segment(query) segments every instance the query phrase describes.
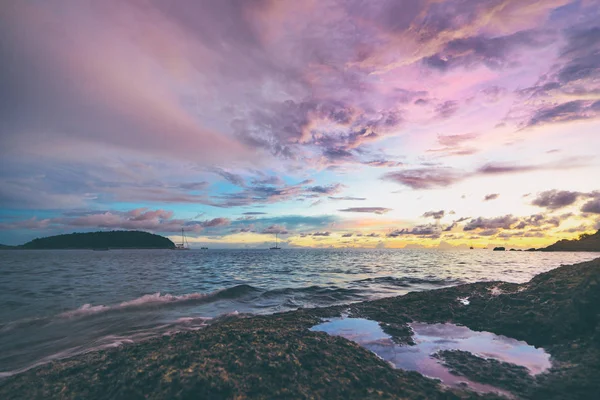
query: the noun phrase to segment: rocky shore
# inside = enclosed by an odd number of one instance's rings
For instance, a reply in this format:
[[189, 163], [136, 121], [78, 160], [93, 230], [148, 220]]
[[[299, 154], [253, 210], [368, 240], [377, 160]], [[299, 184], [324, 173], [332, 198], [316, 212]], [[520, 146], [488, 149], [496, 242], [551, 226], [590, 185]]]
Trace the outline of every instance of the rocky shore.
[[472, 353], [460, 351], [442, 351], [434, 356], [454, 373], [474, 381], [502, 388], [510, 397], [528, 399], [593, 399], [600, 391], [600, 258], [590, 262], [561, 267], [537, 276], [525, 284], [490, 282], [470, 284], [349, 305], [317, 309], [305, 309], [267, 316], [240, 316], [223, 319], [201, 330], [156, 338], [142, 343], [91, 353], [45, 365], [0, 381], [0, 399], [111, 399], [332, 398], [447, 399], [502, 398], [498, 393], [478, 394], [466, 388], [447, 387], [418, 373], [396, 369], [373, 353], [347, 339], [309, 330], [324, 319], [348, 315], [376, 321], [395, 343], [413, 346], [413, 333], [408, 324], [415, 321], [427, 323], [452, 323], [517, 339], [545, 349], [551, 356], [552, 368], [534, 377], [517, 365], [484, 358]]

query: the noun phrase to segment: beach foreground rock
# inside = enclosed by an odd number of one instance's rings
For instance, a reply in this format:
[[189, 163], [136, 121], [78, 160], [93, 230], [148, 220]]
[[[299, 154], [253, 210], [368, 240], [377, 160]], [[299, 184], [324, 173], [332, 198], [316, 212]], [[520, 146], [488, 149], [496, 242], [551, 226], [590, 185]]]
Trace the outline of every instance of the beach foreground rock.
[[444, 352], [436, 356], [457, 374], [478, 382], [500, 385], [516, 398], [533, 399], [592, 399], [600, 392], [600, 258], [590, 262], [561, 267], [537, 276], [525, 284], [494, 282], [477, 283], [344, 306], [301, 310], [268, 316], [230, 317], [201, 330], [153, 339], [142, 343], [88, 354], [48, 364], [0, 381], [0, 399], [58, 398], [63, 399], [144, 399], [297, 398], [361, 398], [428, 399], [499, 398], [494, 394], [479, 395], [466, 389], [448, 388], [417, 373], [396, 369], [354, 342], [308, 329], [324, 319], [345, 315], [378, 321], [385, 332], [393, 337], [395, 342], [411, 345], [410, 322], [442, 323], [448, 322], [521, 340], [544, 349], [552, 355], [552, 369], [533, 378], [514, 365], [493, 362], [467, 352]]

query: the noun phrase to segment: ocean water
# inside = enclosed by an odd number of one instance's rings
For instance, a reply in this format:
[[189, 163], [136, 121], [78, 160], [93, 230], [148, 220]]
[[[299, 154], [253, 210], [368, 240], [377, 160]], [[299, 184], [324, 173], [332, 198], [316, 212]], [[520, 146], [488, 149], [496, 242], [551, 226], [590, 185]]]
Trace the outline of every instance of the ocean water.
[[513, 282], [525, 282], [535, 275], [559, 266], [594, 259], [598, 253], [493, 252], [488, 250], [453, 251], [427, 250], [286, 249], [277, 251], [261, 250], [210, 250], [183, 251], [157, 250], [117, 250], [105, 251], [69, 250], [0, 251], [0, 377], [10, 375], [42, 363], [97, 349], [112, 347], [178, 331], [199, 329], [223, 315], [240, 313], [265, 314], [305, 307], [312, 307], [342, 304], [479, 281], [503, 280]]

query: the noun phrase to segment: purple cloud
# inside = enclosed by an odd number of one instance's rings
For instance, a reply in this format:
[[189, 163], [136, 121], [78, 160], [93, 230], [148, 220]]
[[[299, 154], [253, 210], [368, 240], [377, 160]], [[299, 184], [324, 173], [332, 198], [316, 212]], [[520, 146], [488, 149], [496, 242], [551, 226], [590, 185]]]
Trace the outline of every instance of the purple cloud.
[[551, 210], [555, 210], [561, 208], [571, 205], [576, 202], [583, 193], [577, 192], [565, 191], [553, 190], [550, 190], [539, 193], [536, 197], [532, 202], [532, 204], [537, 206], [546, 208]]
[[352, 208], [341, 209], [337, 211], [344, 212], [365, 213], [374, 213], [380, 215], [384, 214], [390, 211], [391, 211], [391, 209], [382, 207], [350, 207]]
[[591, 200], [587, 202], [582, 206], [581, 211], [585, 213], [587, 213], [600, 214], [600, 197], [593, 200]]
[[341, 197], [329, 196], [328, 199], [336, 201], [363, 201], [367, 199], [363, 197], [359, 197], [345, 196]]
[[426, 218], [430, 217], [436, 220], [439, 220], [444, 217], [445, 213], [444, 209], [439, 211], [430, 211], [426, 212], [421, 216]]
[[464, 231], [469, 231], [477, 229], [510, 229], [512, 225], [516, 224], [519, 220], [518, 218], [512, 215], [506, 215], [500, 217], [490, 218], [486, 218], [480, 217], [470, 220], [464, 227]]
[[483, 201], [488, 201], [497, 199], [500, 195], [501, 194], [495, 193], [494, 194], [490, 194], [486, 195], [485, 196]]
[[419, 169], [407, 170], [392, 172], [383, 175], [382, 179], [395, 182], [400, 184], [417, 190], [424, 189], [428, 189], [441, 188], [449, 186], [464, 179], [465, 178], [464, 174], [449, 168], [421, 168]]

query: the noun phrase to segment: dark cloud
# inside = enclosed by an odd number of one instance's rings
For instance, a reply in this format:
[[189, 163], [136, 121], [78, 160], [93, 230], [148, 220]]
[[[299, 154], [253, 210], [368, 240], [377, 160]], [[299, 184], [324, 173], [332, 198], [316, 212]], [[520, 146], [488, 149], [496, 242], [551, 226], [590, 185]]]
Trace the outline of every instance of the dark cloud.
[[387, 237], [398, 237], [408, 235], [412, 235], [421, 237], [434, 238], [439, 238], [442, 231], [442, 227], [438, 225], [434, 224], [427, 224], [423, 225], [418, 225], [410, 229], [406, 228], [400, 229], [395, 230], [387, 234]]
[[494, 194], [490, 194], [486, 195], [485, 194], [484, 201], [488, 201], [497, 199], [500, 195], [501, 194], [495, 193]]
[[209, 186], [208, 182], [204, 181], [200, 182], [191, 182], [179, 184], [179, 188], [186, 190], [197, 191], [205, 190]]
[[268, 213], [263, 212], [245, 212], [241, 214], [246, 215], [264, 215]]
[[346, 234], [342, 234], [343, 239], [344, 238], [351, 237], [353, 236], [353, 233], [344, 233]]
[[57, 217], [42, 219], [33, 218], [25, 220], [19, 220], [8, 223], [0, 223], [0, 230], [26, 229], [31, 230], [43, 230], [58, 233], [67, 232], [75, 229], [80, 230], [117, 229], [142, 230], [160, 233], [172, 233], [179, 232], [183, 226], [188, 231], [199, 233], [206, 228], [230, 225], [231, 221], [227, 218], [219, 218], [203, 221], [192, 221], [173, 218], [174, 212], [162, 209], [152, 210], [145, 208], [138, 208], [126, 212], [113, 210], [97, 212], [92, 211], [82, 214], [75, 215], [71, 214], [64, 214]]
[[249, 215], [245, 216], [236, 218], [236, 221], [248, 221], [256, 219], [256, 217], [254, 216]]
[[312, 236], [316, 236], [327, 237], [331, 235], [331, 232], [327, 231], [322, 231], [324, 232], [316, 232], [312, 233]]
[[583, 193], [577, 192], [565, 191], [553, 190], [550, 190], [539, 193], [536, 197], [532, 202], [532, 204], [537, 206], [546, 208], [551, 210], [555, 210], [561, 208], [571, 205], [576, 202]]
[[424, 168], [391, 172], [383, 175], [382, 179], [395, 182], [413, 189], [430, 189], [446, 187], [451, 185], [464, 179], [464, 174], [449, 168]]
[[510, 229], [512, 225], [516, 224], [520, 220], [514, 216], [509, 214], [504, 216], [492, 218], [487, 218], [479, 217], [471, 220], [463, 227], [464, 231], [469, 231], [477, 229]]
[[225, 170], [221, 168], [213, 168], [209, 170], [214, 173], [217, 174], [223, 178], [227, 181], [237, 186], [244, 187], [245, 185], [245, 181], [243, 177], [239, 175]]
[[392, 181], [416, 190], [443, 188], [471, 177], [491, 175], [496, 175], [513, 174], [547, 170], [559, 170], [579, 168], [587, 165], [587, 159], [577, 158], [569, 158], [550, 163], [533, 165], [523, 165], [508, 163], [501, 163], [497, 162], [485, 164], [472, 172], [466, 172], [447, 167], [429, 167], [391, 172], [384, 174], [380, 179]]
[[261, 231], [262, 234], [288, 234], [288, 233], [287, 229], [283, 226], [277, 225], [271, 225]]
[[458, 101], [449, 100], [442, 103], [437, 106], [436, 105], [435, 111], [438, 117], [444, 119], [448, 118], [455, 114], [458, 110]]
[[276, 176], [270, 176], [268, 177], [258, 178], [252, 179], [251, 183], [254, 185], [283, 185], [284, 181], [280, 178]]
[[373, 213], [381, 215], [391, 211], [391, 209], [382, 207], [350, 207], [352, 208], [341, 209], [337, 211], [344, 212], [366, 213]]
[[247, 206], [255, 204], [267, 204], [280, 201], [316, 199], [320, 197], [330, 196], [340, 192], [345, 186], [339, 183], [327, 185], [305, 186], [313, 182], [310, 180], [306, 180], [298, 184], [277, 186], [273, 185], [257, 185], [253, 186], [247, 185], [241, 191], [230, 193], [226, 193], [213, 196], [210, 205], [218, 207], [226, 207]]
[[[545, 106], [535, 111], [531, 118], [525, 126], [529, 127], [551, 123], [569, 122], [570, 121], [594, 118], [600, 116], [600, 110], [596, 109], [591, 101], [581, 100], [576, 100], [556, 105]], [[600, 57], [598, 61], [600, 63]]]
[[204, 221], [200, 223], [201, 226], [207, 228], [223, 226], [230, 225], [231, 221], [229, 218], [225, 218], [219, 217], [220, 218], [216, 218], [209, 220]]
[[551, 37], [540, 32], [528, 31], [521, 31], [510, 35], [494, 37], [474, 36], [455, 39], [447, 43], [439, 53], [427, 57], [423, 59], [424, 64], [432, 68], [443, 71], [459, 67], [468, 67], [482, 64], [492, 69], [500, 69], [515, 61], [509, 57], [515, 49], [522, 47], [530, 47], [534, 46], [539, 47], [550, 43]]
[[421, 216], [426, 218], [431, 217], [436, 220], [439, 220], [444, 217], [445, 213], [444, 209], [439, 211], [430, 211], [426, 212]]
[[569, 218], [573, 214], [565, 214], [561, 216], [549, 216], [542, 214], [536, 214], [526, 217], [522, 218], [520, 222], [512, 228], [520, 230], [529, 227], [539, 227], [547, 225], [558, 227], [563, 220]]
[[398, 167], [404, 165], [402, 164], [404, 163], [395, 161], [380, 159], [376, 159], [378, 160], [374, 160], [363, 162], [363, 164], [373, 167]]
[[342, 190], [345, 186], [345, 185], [338, 183], [334, 184], [333, 184], [325, 186], [314, 186], [306, 188], [307, 191], [310, 192], [327, 195], [332, 195], [337, 193]]
[[[556, 64], [551, 69], [548, 73], [543, 75], [537, 85], [519, 91], [520, 94], [526, 97], [528, 103], [533, 103], [535, 107], [528, 120], [523, 123], [523, 127], [528, 127], [579, 120], [585, 120], [600, 117], [600, 111], [593, 100], [588, 99], [596, 97], [600, 92], [600, 87], [598, 79], [600, 75], [600, 27], [596, 26], [588, 27], [581, 23], [574, 27], [565, 30], [565, 42]], [[567, 96], [574, 100], [560, 103], [547, 100]]]
[[600, 197], [597, 198], [589, 201], [584, 204], [581, 209], [582, 212], [587, 213], [600, 214]]
[[329, 196], [328, 199], [336, 201], [363, 201], [367, 199], [363, 197], [357, 197], [345, 196], [341, 197]]

